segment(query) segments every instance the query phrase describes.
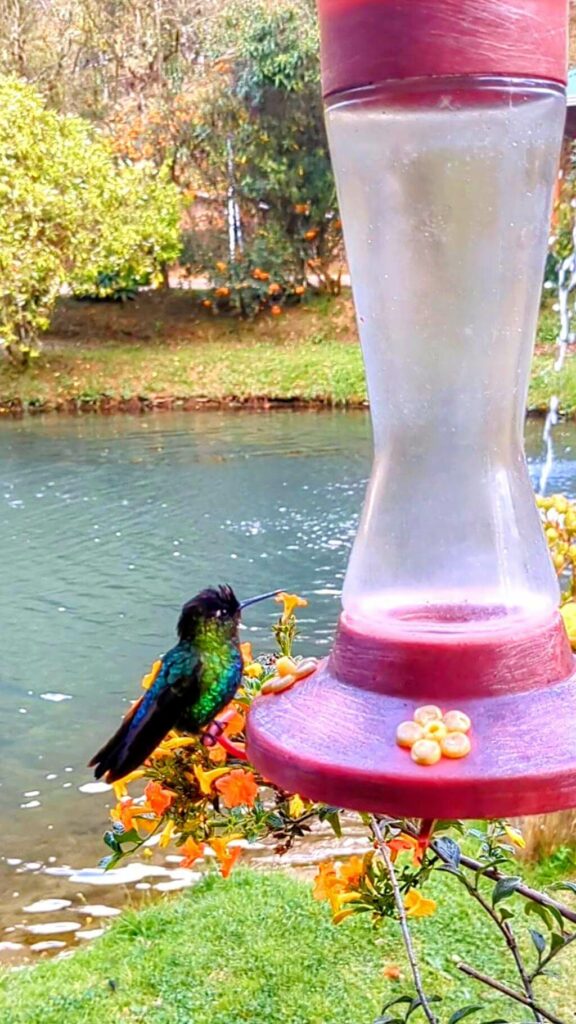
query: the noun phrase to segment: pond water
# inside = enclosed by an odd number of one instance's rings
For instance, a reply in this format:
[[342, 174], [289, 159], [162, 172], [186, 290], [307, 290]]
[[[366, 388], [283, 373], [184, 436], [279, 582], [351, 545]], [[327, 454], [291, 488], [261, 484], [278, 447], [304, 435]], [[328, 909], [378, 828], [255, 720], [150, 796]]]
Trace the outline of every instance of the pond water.
[[[101, 836], [107, 820], [108, 792], [90, 792], [91, 772], [84, 766], [100, 742], [116, 727], [125, 703], [137, 695], [141, 676], [156, 656], [171, 644], [179, 606], [198, 589], [211, 583], [230, 582], [241, 597], [279, 586], [306, 595], [310, 604], [301, 618], [301, 651], [321, 656], [329, 644], [339, 609], [339, 593], [370, 465], [370, 425], [365, 412], [278, 411], [175, 413], [144, 417], [35, 418], [0, 422], [0, 540], [2, 553], [0, 687], [0, 956], [18, 956], [21, 946], [60, 949], [57, 944], [98, 931], [100, 918], [125, 898], [130, 884], [143, 888], [176, 888], [188, 880], [161, 858], [129, 875], [115, 888], [92, 871], [103, 853]], [[576, 426], [559, 426], [555, 438], [557, 457], [548, 488], [576, 496]], [[256, 652], [268, 649], [275, 605], [259, 605], [246, 614], [244, 637], [252, 639]], [[536, 480], [542, 452], [542, 424], [535, 420], [527, 426], [527, 448]], [[41, 899], [62, 900], [40, 913], [23, 909]]]

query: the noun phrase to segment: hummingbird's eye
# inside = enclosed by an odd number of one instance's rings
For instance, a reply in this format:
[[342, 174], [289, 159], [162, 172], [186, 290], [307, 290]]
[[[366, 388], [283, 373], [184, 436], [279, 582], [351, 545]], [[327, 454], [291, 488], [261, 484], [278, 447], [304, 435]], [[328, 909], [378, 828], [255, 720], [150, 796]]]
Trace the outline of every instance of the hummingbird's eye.
[[217, 609], [215, 613], [215, 617], [220, 618], [222, 617], [222, 613], [223, 614], [221, 609]]

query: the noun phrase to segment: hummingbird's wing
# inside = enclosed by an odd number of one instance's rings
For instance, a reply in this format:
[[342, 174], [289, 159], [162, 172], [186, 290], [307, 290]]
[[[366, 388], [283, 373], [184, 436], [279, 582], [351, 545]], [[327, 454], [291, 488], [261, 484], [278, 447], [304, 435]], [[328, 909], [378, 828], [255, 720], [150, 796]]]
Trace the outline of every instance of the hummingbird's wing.
[[187, 646], [179, 645], [163, 656], [161, 669], [152, 686], [129, 711], [118, 730], [89, 762], [89, 767], [94, 767], [96, 779], [104, 777], [107, 782], [112, 783], [122, 778], [140, 766], [176, 724], [184, 709], [195, 703], [200, 693], [200, 658]]

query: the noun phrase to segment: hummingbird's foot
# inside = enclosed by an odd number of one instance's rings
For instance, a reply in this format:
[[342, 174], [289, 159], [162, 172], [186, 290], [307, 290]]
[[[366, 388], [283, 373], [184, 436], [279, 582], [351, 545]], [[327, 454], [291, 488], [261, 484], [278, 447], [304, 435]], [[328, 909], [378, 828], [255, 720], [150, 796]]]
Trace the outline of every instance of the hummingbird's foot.
[[223, 714], [220, 718], [213, 720], [203, 733], [202, 742], [204, 746], [211, 748], [218, 744], [228, 753], [238, 760], [247, 760], [246, 748], [244, 744], [235, 742], [225, 735], [225, 731], [227, 726], [234, 715], [236, 711], [232, 710]]
[[215, 719], [209, 725], [202, 734], [202, 744], [207, 747], [212, 748], [218, 743], [224, 732], [228, 721]]

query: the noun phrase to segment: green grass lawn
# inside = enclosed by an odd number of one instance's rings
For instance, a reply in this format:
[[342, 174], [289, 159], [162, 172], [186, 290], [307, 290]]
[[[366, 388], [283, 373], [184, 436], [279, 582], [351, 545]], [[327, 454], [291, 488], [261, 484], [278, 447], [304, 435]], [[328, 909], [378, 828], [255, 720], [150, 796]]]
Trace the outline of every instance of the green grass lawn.
[[[376, 931], [362, 915], [334, 927], [326, 905], [313, 901], [309, 885], [280, 873], [268, 874], [239, 871], [226, 882], [212, 876], [184, 895], [166, 899], [139, 912], [127, 911], [104, 937], [63, 962], [52, 961], [4, 975], [0, 981], [0, 1024], [207, 1024], [372, 1024], [384, 1001], [411, 987], [396, 925], [392, 921]], [[432, 887], [440, 905], [434, 917], [412, 923], [427, 990], [444, 998], [438, 1013], [443, 1023], [457, 1007], [481, 1002], [485, 1010], [469, 1020], [481, 1022], [500, 1017], [514, 1024], [526, 1021], [530, 1014], [480, 988], [456, 971], [455, 962], [460, 958], [501, 979], [514, 980], [503, 943], [451, 877], [438, 875]], [[568, 950], [558, 977], [537, 982], [539, 999], [566, 1020], [572, 1020], [576, 998], [576, 960]], [[400, 981], [388, 981], [381, 975], [384, 963], [398, 963], [404, 975]]]
[[363, 403], [366, 399], [364, 372], [355, 330], [351, 301], [344, 297], [333, 302], [317, 301], [288, 311], [280, 318], [267, 316], [250, 323], [199, 312], [189, 293], [164, 295], [149, 292], [123, 307], [62, 303], [41, 355], [24, 373], [5, 361], [0, 361], [0, 404], [6, 405], [19, 400], [25, 405], [57, 405], [72, 400], [88, 403], [106, 399], [119, 403], [136, 397], [152, 400], [168, 398], [216, 401], [249, 400], [311, 401], [335, 405]]
[[[13, 406], [58, 408], [73, 403], [88, 407], [102, 404], [112, 410], [138, 400], [160, 405], [182, 402], [280, 401], [309, 402], [332, 405], [358, 405], [366, 402], [366, 385], [350, 295], [346, 293], [334, 301], [319, 299], [285, 312], [279, 319], [266, 315], [253, 322], [243, 322], [200, 312], [193, 295], [178, 293], [146, 293], [124, 306], [64, 302], [60, 307], [40, 358], [24, 373], [0, 360], [0, 408]], [[549, 312], [542, 315], [528, 408], [545, 410], [552, 392], [559, 394], [563, 411], [571, 415], [576, 413], [576, 361], [570, 356], [561, 375], [554, 373], [554, 342], [557, 330], [556, 314]]]
[[530, 407], [541, 411], [547, 409], [552, 393], [558, 396], [562, 413], [567, 416], [572, 417], [576, 416], [576, 360], [573, 354], [566, 359], [562, 372], [558, 373], [554, 368], [554, 357], [547, 355], [536, 355], [533, 365], [530, 392]]
[[314, 401], [329, 404], [359, 404], [367, 398], [359, 347], [346, 342], [330, 339], [320, 345], [305, 339], [293, 341], [272, 337], [266, 339], [220, 340], [209, 343], [194, 340], [177, 343], [127, 343], [122, 341], [104, 346], [86, 344], [77, 350], [53, 348], [23, 374], [5, 365], [0, 367], [0, 401], [6, 403], [19, 398], [25, 403], [53, 403], [74, 399], [90, 403], [103, 397], [121, 400], [136, 397], [152, 399], [165, 396], [181, 399], [234, 400], [264, 399]]

